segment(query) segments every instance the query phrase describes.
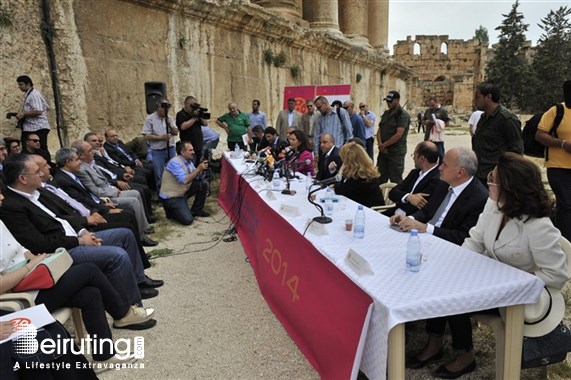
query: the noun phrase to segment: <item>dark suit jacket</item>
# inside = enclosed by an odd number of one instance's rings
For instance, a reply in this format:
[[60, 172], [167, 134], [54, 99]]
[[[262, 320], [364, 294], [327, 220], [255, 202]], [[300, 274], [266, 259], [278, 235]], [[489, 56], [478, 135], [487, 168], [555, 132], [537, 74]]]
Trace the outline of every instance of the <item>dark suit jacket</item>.
[[130, 150], [120, 139], [117, 144], [120, 148], [129, 153], [133, 159], [132, 161], [123, 153], [113, 145], [107, 142], [104, 143], [104, 147], [110, 157], [114, 160], [125, 166], [134, 166], [136, 165], [134, 160], [138, 159], [137, 155]]
[[[434, 231], [434, 235], [461, 246], [466, 237], [469, 236], [469, 230], [476, 225], [479, 215], [483, 210], [488, 197], [488, 191], [476, 177], [473, 177], [472, 181], [462, 192], [451, 207], [443, 221], [441, 227], [435, 227]], [[427, 204], [424, 208], [419, 210], [412, 215], [415, 219], [426, 224], [433, 216], [446, 196], [449, 186], [446, 182], [440, 181], [434, 190]]]
[[[319, 149], [318, 172], [316, 178], [318, 180], [322, 180], [330, 178], [335, 176], [341, 167], [342, 163], [343, 163], [339, 154], [339, 148], [334, 147], [330, 154], [326, 159], [324, 154]], [[335, 162], [337, 165], [337, 169], [331, 174], [328, 167], [331, 162]]]
[[76, 237], [70, 237], [66, 236], [63, 226], [55, 219], [23, 196], [8, 189], [5, 192], [5, 199], [0, 210], [0, 218], [16, 239], [21, 244], [35, 254], [46, 252], [49, 253], [54, 252], [57, 248], [62, 247], [69, 249], [73, 248], [79, 245], [79, 239]]
[[67, 174], [60, 170], [59, 170], [54, 173], [52, 184], [61, 188], [69, 195], [76, 200], [81, 203], [92, 212], [98, 212], [105, 217], [109, 213], [109, 209], [102, 202], [96, 203], [91, 196], [93, 194], [88, 190], [80, 185]]
[[[391, 214], [383, 213], [388, 216], [392, 216], [396, 208], [400, 208], [408, 215], [412, 214], [419, 210], [418, 208], [409, 203], [403, 203], [401, 198], [405, 195], [412, 192], [413, 187], [420, 174], [421, 170], [419, 169], [413, 169], [403, 181], [395, 186], [389, 193], [389, 197], [395, 204], [397, 206], [393, 209]], [[435, 167], [420, 181], [414, 190], [414, 193], [424, 193], [431, 194], [439, 182], [439, 172], [438, 167]]]
[[348, 178], [350, 179], [343, 178], [342, 182], [335, 184], [335, 194], [343, 195], [362, 205], [367, 207], [380, 206], [384, 206], [384, 199], [379, 185], [378, 178], [368, 182], [360, 179], [356, 179]]

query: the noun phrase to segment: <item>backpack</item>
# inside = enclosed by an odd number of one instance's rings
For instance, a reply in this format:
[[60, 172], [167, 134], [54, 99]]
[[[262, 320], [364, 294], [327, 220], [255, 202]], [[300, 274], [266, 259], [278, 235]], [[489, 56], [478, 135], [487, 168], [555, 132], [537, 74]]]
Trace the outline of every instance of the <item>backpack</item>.
[[[526, 122], [522, 132], [523, 146], [525, 155], [540, 158], [544, 158], [548, 161], [548, 148], [535, 139], [536, 132], [537, 132], [539, 123], [544, 113], [544, 112], [536, 113], [536, 114]], [[557, 137], [556, 131], [564, 115], [564, 109], [562, 103], [556, 103], [556, 116], [552, 127], [549, 132], [550, 135]]]

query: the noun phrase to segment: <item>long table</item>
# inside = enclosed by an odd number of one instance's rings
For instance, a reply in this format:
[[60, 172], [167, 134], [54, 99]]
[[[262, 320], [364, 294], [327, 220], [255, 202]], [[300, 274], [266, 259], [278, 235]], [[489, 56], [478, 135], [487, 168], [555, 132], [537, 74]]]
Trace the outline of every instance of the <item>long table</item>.
[[[543, 282], [535, 276], [470, 251], [428, 234], [421, 234], [423, 261], [419, 273], [406, 272], [405, 254], [408, 235], [390, 229], [388, 220], [385, 216], [366, 208], [366, 234], [364, 239], [354, 239], [352, 232], [345, 232], [344, 220], [353, 217], [358, 204], [341, 196], [337, 197], [332, 223], [311, 234], [311, 229], [302, 237], [308, 218], [319, 215], [317, 210], [308, 202], [304, 180], [292, 182], [291, 187], [298, 192], [293, 196], [266, 189], [269, 185], [260, 178], [251, 174], [253, 165], [245, 163], [243, 159], [232, 159], [228, 154], [223, 158], [219, 203], [234, 222], [241, 241], [253, 267], [261, 291], [272, 310], [309, 361], [324, 379], [355, 379], [359, 368], [371, 379], [386, 379], [400, 379], [404, 379], [404, 322], [471, 312], [506, 306], [506, 342], [504, 356], [503, 379], [519, 379], [523, 322], [523, 304], [536, 302], [543, 287]], [[358, 275], [345, 260], [349, 249], [354, 250], [368, 262], [374, 275]]]

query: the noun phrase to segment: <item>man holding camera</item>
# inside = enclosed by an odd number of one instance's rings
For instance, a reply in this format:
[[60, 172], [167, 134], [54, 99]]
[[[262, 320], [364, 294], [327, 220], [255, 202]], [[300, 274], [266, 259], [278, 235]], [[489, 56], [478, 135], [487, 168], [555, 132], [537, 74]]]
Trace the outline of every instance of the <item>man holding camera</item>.
[[157, 104], [157, 110], [146, 118], [142, 132], [145, 139], [149, 142], [152, 153], [156, 188], [158, 193], [160, 189], [162, 177], [165, 165], [170, 159], [176, 155], [174, 138], [179, 132], [172, 118], [168, 116], [168, 111], [171, 107], [170, 102], [166, 99], [161, 99]]
[[[208, 168], [208, 161], [202, 160], [196, 167], [193, 163], [194, 155], [194, 148], [190, 142], [183, 140], [177, 144], [177, 151], [178, 155], [170, 160], [165, 168], [164, 179], [160, 190], [159, 197], [162, 201], [167, 218], [175, 221], [183, 225], [191, 225], [195, 217], [206, 217], [211, 215], [203, 210], [209, 187], [207, 182], [203, 179], [203, 174]], [[195, 197], [192, 207], [188, 207], [188, 199], [193, 196]]]
[[208, 126], [208, 121], [205, 117], [207, 109], [203, 108], [197, 103], [197, 99], [193, 96], [187, 96], [184, 101], [184, 107], [176, 115], [176, 124], [180, 132], [180, 141], [187, 141], [191, 142], [195, 152], [193, 160], [194, 165], [197, 166], [203, 157], [203, 149], [204, 143], [203, 139], [202, 126]]

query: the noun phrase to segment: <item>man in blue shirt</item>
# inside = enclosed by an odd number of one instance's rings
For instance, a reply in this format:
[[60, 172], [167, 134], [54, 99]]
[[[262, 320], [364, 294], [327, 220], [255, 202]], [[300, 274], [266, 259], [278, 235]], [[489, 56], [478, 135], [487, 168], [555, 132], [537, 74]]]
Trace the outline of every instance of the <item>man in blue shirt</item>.
[[332, 135], [335, 141], [335, 145], [339, 148], [346, 143], [349, 139], [353, 138], [352, 129], [349, 116], [346, 110], [342, 108], [336, 109], [329, 104], [327, 98], [323, 96], [320, 96], [315, 99], [314, 103], [316, 108], [321, 114], [317, 121], [313, 137], [313, 144], [314, 156], [317, 157], [319, 149], [321, 135], [326, 133]]
[[352, 127], [353, 137], [357, 137], [363, 140], [363, 142], [366, 142], [366, 135], [365, 130], [366, 126], [362, 117], [359, 113], [355, 112], [354, 103], [349, 100], [343, 103], [343, 108], [348, 112], [350, 119]]
[[[175, 221], [183, 225], [189, 225], [193, 223], [193, 218], [197, 216], [204, 217], [211, 216], [203, 209], [208, 190], [208, 183], [203, 178], [203, 172], [208, 169], [208, 161], [202, 161], [196, 168], [193, 163], [194, 155], [194, 149], [191, 143], [186, 141], [181, 141], [176, 147], [177, 155], [169, 161], [165, 168], [159, 196], [162, 201], [167, 218]], [[188, 198], [195, 196], [193, 204], [190, 209], [188, 205]]]
[[253, 126], [261, 125], [264, 130], [267, 126], [267, 121], [266, 114], [263, 112], [259, 110], [260, 105], [260, 101], [258, 100], [253, 100], [252, 103], [252, 112], [251, 112], [247, 114], [250, 120], [250, 126], [255, 127]]

